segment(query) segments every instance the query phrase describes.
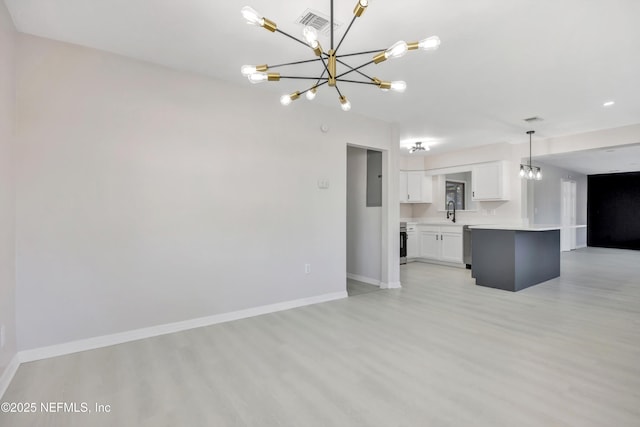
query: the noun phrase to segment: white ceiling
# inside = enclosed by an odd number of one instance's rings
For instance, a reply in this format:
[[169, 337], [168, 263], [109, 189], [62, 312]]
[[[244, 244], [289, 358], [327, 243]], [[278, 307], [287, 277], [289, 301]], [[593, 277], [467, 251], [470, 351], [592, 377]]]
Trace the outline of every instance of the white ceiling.
[[[538, 115], [545, 120], [535, 124], [536, 136], [544, 138], [640, 123], [640, 24], [640, 1], [636, 0], [397, 0], [393, 1], [373, 0], [361, 19], [356, 20], [339, 53], [385, 48], [401, 38], [411, 42], [435, 34], [443, 41], [438, 52], [409, 52], [405, 57], [362, 69], [365, 73], [388, 80], [405, 80], [409, 86], [405, 94], [385, 93], [371, 86], [342, 84], [341, 89], [354, 105], [351, 112], [398, 123], [402, 139], [425, 141], [436, 153], [468, 146], [502, 142], [525, 143], [528, 126], [522, 119]], [[314, 58], [310, 50], [282, 36], [245, 24], [239, 9], [247, 3], [276, 23], [282, 30], [299, 37], [302, 27], [293, 22], [307, 7], [329, 14], [329, 0], [282, 1], [266, 0], [226, 1], [198, 0], [5, 0], [18, 31], [113, 52], [175, 68], [204, 74], [240, 85], [252, 86], [238, 71], [242, 64], [279, 63]], [[253, 90], [273, 90], [274, 107], [280, 108], [278, 95], [307, 88], [306, 82], [284, 81], [253, 86]], [[335, 0], [335, 19], [343, 24], [336, 34], [336, 43], [350, 21], [356, 0]], [[336, 92], [324, 86], [315, 101], [339, 108]], [[290, 69], [290, 74], [320, 74], [317, 69]], [[613, 99], [617, 104], [606, 109], [602, 103]], [[319, 40], [326, 48], [330, 43], [326, 37]]]
[[539, 156], [534, 159], [534, 164], [538, 161], [588, 175], [607, 173], [618, 173], [640, 171], [640, 144], [623, 146], [611, 147], [599, 149], [585, 150], [580, 152]]

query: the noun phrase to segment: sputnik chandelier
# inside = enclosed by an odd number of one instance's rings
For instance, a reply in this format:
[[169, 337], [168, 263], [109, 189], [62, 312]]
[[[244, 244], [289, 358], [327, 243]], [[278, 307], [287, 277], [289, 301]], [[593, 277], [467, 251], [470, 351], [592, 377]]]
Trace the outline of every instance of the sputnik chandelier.
[[[357, 18], [361, 17], [369, 4], [369, 0], [358, 0], [353, 12], [354, 16], [336, 47], [334, 47], [334, 13], [333, 0], [330, 0], [330, 47], [329, 51], [324, 51], [318, 40], [318, 32], [314, 27], [304, 26], [303, 33], [304, 41], [293, 36], [279, 29], [275, 23], [263, 17], [249, 6], [242, 7], [241, 12], [248, 24], [260, 26], [272, 32], [277, 32], [311, 49], [317, 58], [274, 65], [245, 65], [241, 67], [241, 72], [252, 83], [260, 83], [266, 81], [279, 81], [283, 79], [309, 80], [314, 82], [307, 89], [282, 96], [280, 100], [283, 105], [288, 105], [304, 94], [308, 100], [313, 100], [316, 95], [318, 88], [324, 85], [335, 87], [342, 110], [347, 111], [351, 110], [351, 103], [338, 87], [338, 83], [365, 84], [376, 86], [384, 91], [392, 90], [398, 92], [405, 92], [407, 84], [403, 81], [385, 81], [368, 75], [360, 70], [371, 64], [378, 64], [388, 59], [403, 57], [407, 51], [420, 49], [428, 51], [435, 50], [440, 46], [440, 40], [436, 35], [417, 42], [408, 43], [402, 40], [395, 43], [387, 49], [380, 49], [344, 54], [338, 54], [340, 47], [349, 31]], [[319, 77], [288, 75], [268, 71], [277, 68], [309, 63], [320, 62], [322, 66]], [[351, 66], [343, 61], [348, 57], [355, 57], [369, 54], [375, 54], [373, 58], [357, 66]], [[346, 78], [353, 73], [366, 80], [354, 80]], [[338, 64], [346, 69], [338, 73]]]

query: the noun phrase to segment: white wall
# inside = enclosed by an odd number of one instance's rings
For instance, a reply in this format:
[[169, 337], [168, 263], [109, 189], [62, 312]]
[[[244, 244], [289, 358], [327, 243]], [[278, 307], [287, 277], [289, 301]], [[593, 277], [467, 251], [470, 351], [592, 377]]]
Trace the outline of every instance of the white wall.
[[[576, 224], [585, 225], [587, 220], [587, 197], [588, 179], [586, 175], [536, 161], [535, 164], [541, 167], [543, 175], [543, 179], [539, 181], [534, 180], [526, 182], [529, 186], [527, 191], [532, 195], [532, 207], [530, 215], [533, 224], [561, 224], [562, 220], [562, 180], [576, 181]], [[586, 245], [586, 228], [581, 228], [576, 231], [577, 243], [578, 247]]]
[[562, 181], [565, 180], [575, 181], [577, 194], [576, 224], [586, 224], [587, 212], [587, 176], [582, 174], [536, 161], [536, 166], [540, 166], [543, 174], [543, 179], [539, 181], [529, 181], [533, 183], [533, 202], [534, 208], [533, 223], [538, 224], [560, 224], [562, 219], [561, 217], [562, 195]]
[[[280, 107], [277, 96], [241, 82], [236, 85], [160, 67], [87, 48], [21, 35], [18, 44], [17, 123], [17, 310], [19, 349], [27, 349], [345, 290], [346, 256], [346, 143], [390, 150], [385, 157], [383, 195], [397, 201], [397, 178], [386, 172], [398, 169], [397, 132], [388, 124], [301, 101], [287, 108]], [[383, 269], [384, 281], [398, 283], [397, 240], [386, 240], [397, 234], [398, 206], [383, 213], [383, 221], [389, 225], [382, 245], [389, 258]], [[322, 191], [317, 185], [318, 179], [329, 180], [330, 188]], [[304, 275], [304, 263], [311, 263], [311, 274]], [[329, 133], [320, 132], [322, 122], [330, 126]]]
[[367, 149], [349, 146], [347, 150], [347, 273], [361, 279], [368, 279], [368, 282], [375, 283], [381, 281], [381, 229], [382, 207], [366, 207]]
[[14, 104], [15, 95], [14, 62], [14, 47], [16, 34], [9, 14], [5, 6], [4, 2], [0, 1], [0, 325], [4, 325], [6, 342], [4, 347], [0, 349], [0, 378], [16, 353], [15, 296], [15, 230], [14, 225], [15, 213], [15, 194], [14, 167], [12, 147], [13, 142]]

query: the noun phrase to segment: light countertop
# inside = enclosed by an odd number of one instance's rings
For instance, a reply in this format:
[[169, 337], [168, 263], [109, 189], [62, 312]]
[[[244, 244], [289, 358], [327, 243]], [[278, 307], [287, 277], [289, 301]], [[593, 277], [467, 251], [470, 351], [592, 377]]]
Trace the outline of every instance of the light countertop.
[[529, 226], [521, 225], [512, 225], [488, 224], [486, 225], [473, 225], [468, 228], [473, 229], [486, 229], [499, 230], [522, 231], [533, 231], [535, 232], [557, 230], [559, 230], [563, 227], [559, 225], [527, 225]]

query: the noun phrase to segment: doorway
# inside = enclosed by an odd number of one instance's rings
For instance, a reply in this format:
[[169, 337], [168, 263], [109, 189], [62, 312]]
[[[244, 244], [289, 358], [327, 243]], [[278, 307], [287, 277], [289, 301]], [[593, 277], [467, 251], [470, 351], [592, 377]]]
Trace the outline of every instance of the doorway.
[[576, 249], [576, 221], [577, 199], [577, 186], [575, 181], [564, 180], [560, 183], [562, 184], [561, 193], [561, 251], [570, 251]]
[[361, 147], [347, 146], [346, 237], [346, 256], [347, 290], [350, 296], [357, 295], [380, 289], [382, 282], [382, 258], [383, 250], [382, 243], [384, 199], [381, 195], [382, 189], [382, 153], [378, 150], [373, 150]]

